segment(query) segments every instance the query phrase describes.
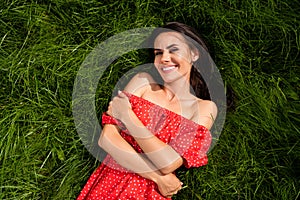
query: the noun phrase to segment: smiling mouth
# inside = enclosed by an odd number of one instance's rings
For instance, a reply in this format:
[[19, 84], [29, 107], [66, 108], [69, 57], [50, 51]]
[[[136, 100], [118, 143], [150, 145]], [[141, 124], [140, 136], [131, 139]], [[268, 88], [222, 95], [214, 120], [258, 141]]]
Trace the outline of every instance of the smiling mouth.
[[173, 70], [178, 66], [176, 65], [177, 66], [173, 66], [163, 67], [161, 69], [162, 71], [167, 72]]

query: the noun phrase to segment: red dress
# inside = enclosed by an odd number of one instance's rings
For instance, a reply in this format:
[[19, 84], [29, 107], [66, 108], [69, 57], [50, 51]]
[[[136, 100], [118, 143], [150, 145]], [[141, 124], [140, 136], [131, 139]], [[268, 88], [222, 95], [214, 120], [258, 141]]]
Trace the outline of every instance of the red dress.
[[[158, 138], [171, 146], [183, 157], [185, 168], [198, 167], [207, 164], [207, 158], [206, 154], [209, 148], [211, 141], [211, 135], [208, 129], [203, 126], [196, 123], [173, 112], [135, 95], [126, 93], [132, 106], [132, 109], [143, 124]], [[93, 172], [77, 199], [78, 200], [162, 200], [169, 199], [164, 197], [160, 194], [156, 184], [152, 181], [144, 178], [137, 174], [129, 171], [120, 166], [110, 155], [107, 155], [101, 165]], [[142, 153], [141, 149], [123, 125], [120, 133], [127, 142], [132, 145], [137, 152]], [[102, 124], [114, 124], [122, 126], [122, 123], [103, 113], [102, 120]], [[109, 162], [109, 166], [105, 164]]]

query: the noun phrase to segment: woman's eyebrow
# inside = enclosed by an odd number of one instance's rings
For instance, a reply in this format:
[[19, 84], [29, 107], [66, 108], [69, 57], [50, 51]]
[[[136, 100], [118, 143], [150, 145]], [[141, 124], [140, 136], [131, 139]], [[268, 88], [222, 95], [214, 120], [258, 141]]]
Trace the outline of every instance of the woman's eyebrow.
[[[175, 46], [178, 46], [178, 44], [172, 44], [168, 46], [167, 45], [166, 49], [169, 49]], [[154, 47], [154, 51], [161, 51], [163, 49], [155, 48]]]
[[172, 44], [168, 46], [165, 48], [169, 49], [175, 46], [179, 46], [176, 44]]

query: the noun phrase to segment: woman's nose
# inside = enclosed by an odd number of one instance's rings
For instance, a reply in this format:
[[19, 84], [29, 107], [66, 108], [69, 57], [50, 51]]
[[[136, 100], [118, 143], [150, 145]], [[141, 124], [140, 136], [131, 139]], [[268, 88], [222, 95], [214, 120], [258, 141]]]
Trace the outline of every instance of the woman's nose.
[[170, 60], [170, 53], [167, 51], [163, 51], [161, 59], [161, 62], [169, 62]]

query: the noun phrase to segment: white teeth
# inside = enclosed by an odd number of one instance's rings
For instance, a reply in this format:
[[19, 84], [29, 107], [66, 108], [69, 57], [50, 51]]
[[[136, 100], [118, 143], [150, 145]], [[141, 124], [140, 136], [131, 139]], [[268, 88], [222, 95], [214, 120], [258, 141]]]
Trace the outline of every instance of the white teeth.
[[163, 71], [167, 71], [170, 70], [175, 69], [175, 66], [169, 66], [171, 67], [166, 67], [162, 68]]

